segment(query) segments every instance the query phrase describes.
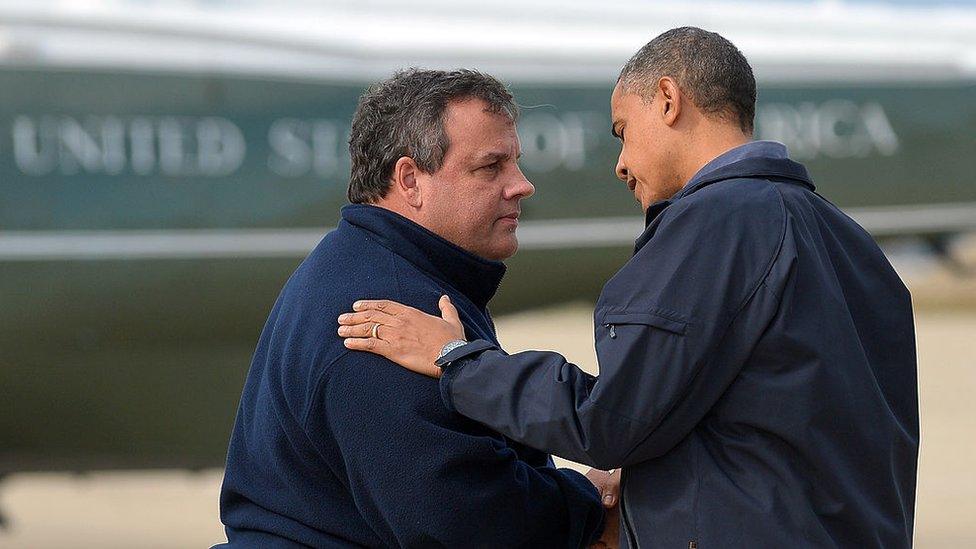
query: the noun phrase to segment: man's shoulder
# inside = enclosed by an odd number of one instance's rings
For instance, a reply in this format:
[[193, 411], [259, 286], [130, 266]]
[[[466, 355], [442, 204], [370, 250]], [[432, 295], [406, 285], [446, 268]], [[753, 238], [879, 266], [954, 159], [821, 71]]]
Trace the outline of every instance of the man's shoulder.
[[756, 178], [735, 178], [712, 183], [678, 198], [662, 213], [655, 233], [667, 232], [670, 246], [689, 250], [712, 246], [723, 247], [745, 238], [756, 243], [763, 243], [765, 248], [778, 246], [785, 229], [786, 212], [783, 200], [775, 182]]
[[335, 235], [336, 230], [325, 237], [296, 269], [285, 284], [261, 334], [252, 369], [257, 365], [261, 368], [277, 370], [277, 374], [268, 378], [289, 385], [293, 397], [298, 394], [294, 391], [301, 385], [311, 392], [322, 370], [337, 360], [347, 351], [337, 333], [339, 315], [352, 309], [352, 302], [362, 298], [398, 298], [394, 269], [390, 252], [374, 244], [359, 242], [347, 235]]
[[325, 235], [315, 248], [310, 252], [298, 267], [289, 283], [310, 285], [318, 282], [336, 288], [359, 283], [369, 283], [369, 277], [364, 274], [371, 273], [380, 275], [389, 270], [389, 264], [394, 254], [375, 240], [370, 238], [361, 230], [348, 224], [340, 224], [339, 227]]
[[684, 295], [702, 294], [705, 285], [715, 284], [722, 278], [739, 281], [737, 296], [750, 292], [766, 274], [779, 255], [786, 228], [784, 208], [774, 183], [760, 179], [738, 178], [713, 183], [678, 198], [665, 209], [641, 237], [644, 241], [632, 258], [605, 286], [604, 293], [610, 303], [631, 299], [639, 292], [643, 301], [683, 317], [699, 315], [697, 311], [685, 312]]
[[768, 179], [749, 177], [736, 177], [715, 182], [704, 186], [686, 195], [674, 204], [680, 208], [695, 211], [707, 209], [713, 215], [717, 213], [736, 214], [745, 214], [768, 213], [777, 214], [783, 211], [783, 199], [777, 186], [782, 184]]
[[[356, 299], [372, 297], [377, 293], [387, 293], [382, 297], [396, 297], [397, 285], [395, 279], [394, 254], [385, 248], [356, 234], [354, 230], [344, 230], [340, 228], [328, 234], [295, 270], [282, 289], [280, 315], [287, 317], [299, 317], [305, 322], [317, 324], [321, 322], [334, 322], [339, 313], [348, 311]], [[333, 318], [322, 315], [335, 312]]]
[[[420, 272], [414, 272], [407, 261], [374, 241], [337, 230], [338, 234], [329, 234], [298, 268], [284, 287], [274, 318], [268, 320], [274, 327], [266, 336], [270, 347], [288, 363], [282, 367], [296, 374], [303, 371], [309, 392], [320, 391], [319, 385], [345, 386], [353, 389], [353, 393], [336, 397], [347, 400], [358, 395], [370, 394], [369, 398], [390, 399], [402, 394], [400, 401], [438, 396], [436, 381], [415, 375], [376, 355], [347, 350], [337, 332], [339, 315], [352, 310], [352, 304], [358, 299], [390, 299], [431, 312], [431, 304], [436, 309], [437, 298], [444, 292]], [[365, 391], [360, 385], [368, 382]]]

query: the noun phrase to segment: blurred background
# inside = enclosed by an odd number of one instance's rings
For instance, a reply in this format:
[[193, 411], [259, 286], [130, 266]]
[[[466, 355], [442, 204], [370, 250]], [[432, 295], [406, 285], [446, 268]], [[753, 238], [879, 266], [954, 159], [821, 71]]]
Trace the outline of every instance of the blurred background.
[[294, 268], [338, 218], [350, 165], [346, 145], [352, 112], [363, 87], [401, 67], [478, 68], [505, 80], [524, 109], [520, 125], [524, 170], [538, 191], [523, 207], [520, 247], [492, 308], [507, 349], [554, 348], [595, 373], [591, 307], [605, 280], [625, 261], [643, 220], [630, 192], [611, 175], [619, 147], [609, 133], [609, 96], [619, 68], [643, 44], [669, 27], [695, 25], [719, 32], [738, 45], [753, 64], [759, 84], [756, 138], [780, 140], [810, 168], [821, 194], [844, 209], [876, 236], [913, 292], [916, 310], [922, 430], [916, 537], [918, 547], [976, 546], [976, 475], [967, 460], [976, 452], [976, 35], [976, 0], [696, 2], [692, 5], [614, 0], [393, 1], [211, 0], [0, 0], [0, 517], [0, 547], [206, 547], [224, 539], [216, 508], [225, 450], [253, 347], [279, 289]]

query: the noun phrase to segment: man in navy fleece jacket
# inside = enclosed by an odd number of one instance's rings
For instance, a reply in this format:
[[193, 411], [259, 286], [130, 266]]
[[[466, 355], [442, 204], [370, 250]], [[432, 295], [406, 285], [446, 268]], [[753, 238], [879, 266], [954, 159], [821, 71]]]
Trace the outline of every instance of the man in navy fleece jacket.
[[220, 501], [229, 547], [443, 546], [448, 547], [582, 547], [594, 541], [603, 530], [604, 515], [597, 490], [582, 474], [554, 468], [550, 456], [509, 440], [475, 422], [449, 411], [439, 398], [437, 381], [413, 374], [376, 355], [345, 349], [334, 319], [360, 297], [388, 298], [436, 313], [440, 296], [447, 295], [457, 308], [468, 338], [497, 342], [487, 305], [504, 275], [502, 260], [516, 253], [519, 201], [535, 192], [518, 167], [517, 109], [508, 91], [494, 78], [472, 71], [433, 71], [409, 70], [368, 89], [362, 98], [352, 125], [350, 201], [336, 230], [328, 234], [294, 273], [279, 296], [261, 336], [243, 392], [230, 444]]

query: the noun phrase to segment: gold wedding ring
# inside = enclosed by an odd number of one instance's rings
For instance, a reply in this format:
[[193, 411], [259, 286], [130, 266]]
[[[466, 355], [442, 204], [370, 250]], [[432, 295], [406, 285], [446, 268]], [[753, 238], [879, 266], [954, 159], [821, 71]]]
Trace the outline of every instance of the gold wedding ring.
[[379, 323], [375, 323], [371, 331], [371, 337], [376, 339], [380, 339], [378, 337], [378, 329], [380, 325]]

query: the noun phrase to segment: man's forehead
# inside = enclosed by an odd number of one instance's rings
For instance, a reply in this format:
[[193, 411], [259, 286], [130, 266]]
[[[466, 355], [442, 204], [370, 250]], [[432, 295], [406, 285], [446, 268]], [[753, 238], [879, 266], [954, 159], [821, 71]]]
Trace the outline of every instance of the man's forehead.
[[611, 97], [611, 109], [616, 108], [623, 108], [635, 98], [639, 99], [639, 96], [635, 92], [628, 88], [622, 83], [618, 83], [614, 88]]
[[610, 101], [610, 105], [611, 119], [614, 123], [619, 118], [620, 114], [621, 104], [620, 106], [622, 92], [620, 91], [621, 87], [619, 83], [614, 89], [611, 95]]
[[635, 109], [642, 109], [646, 106], [644, 101], [639, 94], [626, 88], [619, 83], [614, 89], [610, 103], [611, 119], [614, 123], [624, 118]]
[[445, 114], [445, 119], [461, 121], [475, 119], [495, 119], [499, 123], [504, 123], [513, 124], [511, 119], [504, 110], [494, 109], [486, 100], [476, 97], [465, 97], [450, 100], [446, 105]]
[[445, 130], [451, 142], [451, 148], [468, 160], [476, 160], [507, 157], [518, 154], [520, 148], [515, 123], [503, 114], [497, 114], [480, 108], [475, 111], [455, 112], [448, 118]]

